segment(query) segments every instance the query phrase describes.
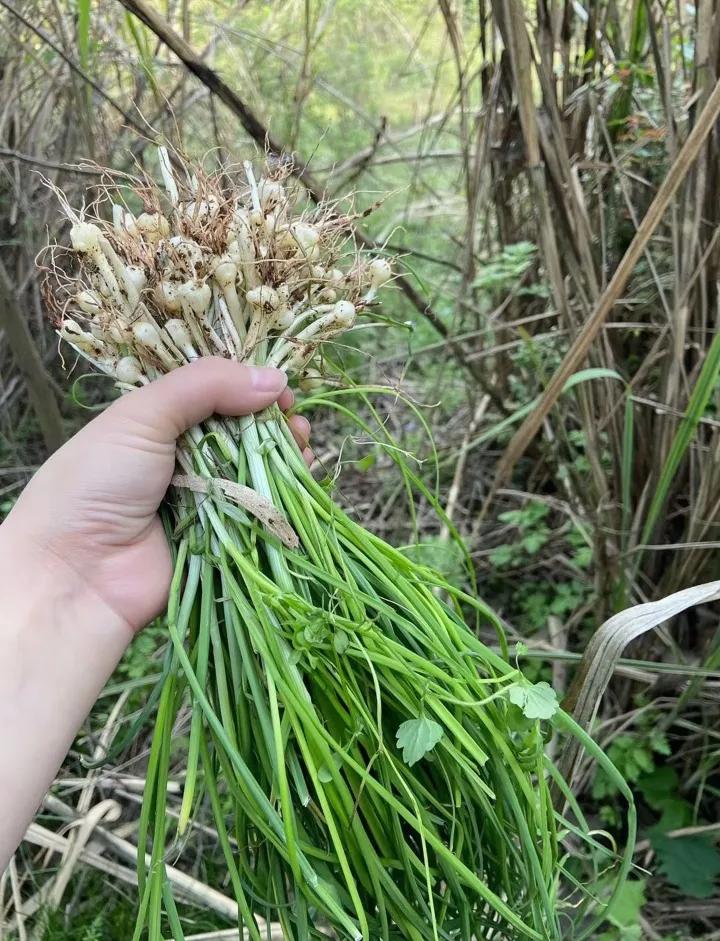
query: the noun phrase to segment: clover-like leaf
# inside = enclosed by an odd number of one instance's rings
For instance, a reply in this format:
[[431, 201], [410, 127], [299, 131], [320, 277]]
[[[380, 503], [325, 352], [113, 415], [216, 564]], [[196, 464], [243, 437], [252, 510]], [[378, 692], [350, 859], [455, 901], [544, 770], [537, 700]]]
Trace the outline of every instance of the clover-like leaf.
[[412, 766], [433, 749], [441, 739], [444, 733], [441, 725], [433, 720], [423, 717], [404, 721], [399, 727], [396, 734], [397, 747], [403, 749], [403, 760], [407, 765]]
[[549, 719], [558, 711], [559, 707], [557, 696], [553, 688], [546, 682], [541, 682], [530, 686], [519, 683], [514, 684], [508, 688], [508, 696], [511, 702], [518, 706], [527, 719]]

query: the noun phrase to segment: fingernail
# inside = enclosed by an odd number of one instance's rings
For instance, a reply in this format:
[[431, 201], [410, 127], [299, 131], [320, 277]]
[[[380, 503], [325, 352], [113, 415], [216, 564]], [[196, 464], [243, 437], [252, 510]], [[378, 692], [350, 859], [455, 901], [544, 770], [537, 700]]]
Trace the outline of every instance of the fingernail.
[[282, 371], [273, 367], [268, 367], [250, 366], [250, 379], [253, 390], [260, 393], [274, 393], [278, 395], [281, 393], [287, 384], [287, 375]]

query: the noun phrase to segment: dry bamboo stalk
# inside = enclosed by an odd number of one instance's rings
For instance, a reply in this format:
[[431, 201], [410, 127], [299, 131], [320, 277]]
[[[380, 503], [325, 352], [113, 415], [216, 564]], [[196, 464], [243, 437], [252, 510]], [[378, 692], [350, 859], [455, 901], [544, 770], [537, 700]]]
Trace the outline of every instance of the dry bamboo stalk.
[[482, 512], [484, 516], [499, 487], [507, 480], [515, 465], [542, 426], [543, 422], [558, 399], [567, 380], [581, 365], [614, 306], [620, 298], [630, 276], [675, 194], [688, 173], [720, 113], [720, 80], [715, 86], [706, 106], [666, 176], [610, 282], [600, 297], [591, 315], [585, 323], [550, 381], [537, 406], [525, 420], [509, 443], [498, 465], [493, 485]]
[[27, 318], [21, 310], [17, 300], [9, 276], [0, 262], [0, 323], [17, 365], [24, 377], [29, 398], [41, 429], [45, 445], [48, 452], [54, 451], [64, 443], [65, 435], [60, 410], [41, 358], [29, 330]]
[[540, 146], [537, 114], [534, 103], [532, 84], [532, 53], [524, 21], [522, 7], [514, 0], [502, 0], [504, 17], [498, 21], [504, 25], [503, 36], [509, 52], [518, 103], [518, 109], [527, 158], [527, 173], [534, 199], [544, 259], [548, 270], [556, 308], [567, 317], [567, 300], [555, 232], [548, 199]]

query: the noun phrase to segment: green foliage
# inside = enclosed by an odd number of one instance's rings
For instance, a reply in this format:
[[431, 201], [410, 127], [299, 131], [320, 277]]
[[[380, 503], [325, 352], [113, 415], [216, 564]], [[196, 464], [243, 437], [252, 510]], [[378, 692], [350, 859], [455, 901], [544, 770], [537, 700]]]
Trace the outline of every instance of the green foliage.
[[158, 92], [157, 82], [155, 76], [153, 53], [153, 44], [151, 39], [151, 35], [132, 14], [127, 13], [125, 19], [125, 24], [137, 50], [139, 62], [143, 69], [151, 86], [156, 93]]
[[[524, 241], [518, 243], [504, 246], [500, 253], [484, 265], [479, 266], [473, 285], [479, 291], [491, 293], [503, 293], [509, 290], [516, 290], [521, 294], [528, 289], [518, 288], [519, 281], [536, 260], [537, 256], [537, 247], [530, 242]], [[544, 288], [535, 286], [534, 293], [541, 291], [545, 292]]]
[[403, 761], [410, 766], [415, 764], [437, 745], [443, 736], [443, 728], [436, 722], [424, 717], [420, 717], [402, 722], [397, 731], [397, 747], [403, 749]]
[[652, 844], [656, 854], [657, 867], [667, 880], [684, 894], [693, 898], [709, 898], [715, 894], [717, 887], [717, 880], [720, 875], [720, 852], [709, 837], [698, 834], [674, 837], [657, 834], [652, 837]]
[[638, 781], [638, 789], [647, 805], [660, 814], [660, 819], [652, 831], [661, 834], [690, 825], [694, 817], [694, 808], [689, 802], [679, 796], [680, 788], [680, 779], [674, 768], [666, 765], [660, 765], [641, 777]]
[[[646, 720], [643, 728], [617, 735], [608, 746], [607, 753], [614, 765], [630, 784], [637, 784], [641, 777], [654, 771], [656, 756], [669, 756], [670, 748], [665, 733], [654, 726], [649, 726]], [[592, 784], [592, 796], [598, 800], [617, 796], [617, 787], [604, 773], [598, 772]]]
[[463, 551], [456, 541], [431, 537], [425, 539], [421, 542], [404, 548], [403, 553], [414, 561], [436, 571], [445, 579], [453, 585], [459, 586], [467, 582], [466, 559]]
[[646, 901], [646, 880], [640, 879], [628, 879], [607, 912], [607, 919], [611, 927], [601, 935], [598, 941], [641, 941], [642, 937], [641, 927], [639, 922], [641, 913]]
[[678, 429], [665, 462], [646, 517], [641, 538], [642, 543], [649, 541], [669, 493], [671, 485], [678, 471], [679, 466], [695, 435], [700, 421], [704, 415], [711, 396], [715, 390], [720, 376], [720, 334], [715, 334], [713, 341], [692, 392], [684, 417]]
[[541, 392], [550, 377], [560, 365], [567, 348], [565, 337], [543, 336], [535, 337], [521, 330], [520, 332], [524, 342], [515, 349], [511, 357], [513, 368], [508, 378], [508, 390], [515, 402], [522, 406], [528, 403]]
[[573, 550], [570, 556], [570, 560], [578, 569], [586, 569], [591, 565], [593, 558], [593, 553], [592, 546], [588, 544], [586, 535], [574, 526], [567, 534], [565, 538], [568, 546]]
[[[711, 838], [703, 834], [671, 836], [671, 832], [690, 826], [694, 821], [695, 811], [692, 805], [680, 795], [681, 782], [674, 768], [657, 762], [658, 756], [669, 757], [670, 749], [665, 735], [651, 724], [655, 718], [651, 716], [643, 722], [643, 728], [633, 733], [624, 733], [615, 738], [608, 749], [608, 755], [645, 804], [661, 816], [648, 832], [655, 855], [655, 870], [684, 895], [694, 898], [708, 898], [715, 893], [717, 880], [720, 875], [720, 851]], [[603, 941], [622, 941], [641, 937], [632, 933], [633, 923], [627, 916], [642, 895], [641, 886], [633, 885], [623, 897], [620, 916], [614, 909], [609, 921], [623, 931], [603, 934]], [[616, 795], [616, 789], [605, 774], [597, 774], [591, 792], [596, 799], [607, 799]], [[601, 816], [615, 823], [614, 808], [610, 803], [601, 807]]]
[[494, 548], [488, 556], [498, 591], [502, 591], [505, 584], [505, 574], [529, 566], [540, 559], [544, 550], [549, 549], [552, 540], [552, 548], [565, 555], [571, 568], [577, 569], [577, 576], [564, 579], [554, 578], [529, 577], [518, 584], [516, 580], [507, 581], [510, 611], [526, 633], [533, 633], [544, 628], [552, 615], [564, 621], [586, 601], [592, 592], [592, 584], [584, 575], [592, 560], [592, 548], [588, 544], [586, 535], [571, 521], [553, 532], [549, 522], [550, 508], [546, 501], [530, 500], [520, 508], [499, 514], [499, 520], [514, 529], [507, 541]]
[[92, 0], [77, 0], [77, 43], [79, 64], [84, 71], [89, 67], [90, 52], [91, 1]]
[[[125, 655], [116, 669], [115, 678], [118, 681], [139, 679], [147, 675], [149, 671], [149, 665], [160, 651], [167, 645], [167, 628], [165, 617], [159, 619], [139, 633], [128, 648]], [[159, 670], [160, 662], [158, 658], [157, 662]]]
[[56, 910], [47, 911], [43, 913], [45, 924], [41, 937], [42, 941], [104, 941], [111, 938], [131, 938], [135, 919], [135, 903], [132, 899], [114, 891], [109, 891], [101, 874], [89, 870], [83, 888], [82, 902], [69, 918], [64, 911]]
[[661, 815], [657, 823], [648, 830], [655, 854], [657, 871], [685, 895], [695, 898], [707, 898], [714, 894], [716, 881], [720, 873], [720, 851], [710, 838], [702, 834], [691, 834], [673, 837], [669, 833], [692, 825], [695, 815], [694, 806], [680, 796], [680, 779], [674, 768], [661, 766], [640, 777], [637, 782], [638, 790], [647, 804]]
[[528, 585], [528, 590], [521, 592], [519, 606], [523, 621], [523, 625], [526, 630], [539, 630], [545, 627], [551, 615], [564, 620], [582, 604], [588, 596], [591, 587], [582, 579], [571, 579], [563, 582]]
[[[69, 912], [63, 909], [43, 911], [44, 928], [38, 936], [41, 941], [115, 941], [133, 938], [137, 901], [130, 887], [125, 887], [108, 879], [104, 874], [89, 868], [81, 868], [71, 883], [71, 890], [77, 885], [81, 890]], [[227, 920], [206, 909], [183, 904], [179, 908], [180, 917], [187, 934], [217, 931], [228, 927]], [[205, 854], [202, 863], [202, 870], [198, 875], [210, 884], [220, 884], [224, 874], [221, 869], [216, 871], [209, 854]]]
[[501, 568], [519, 565], [530, 556], [534, 555], [547, 544], [551, 535], [551, 530], [545, 521], [549, 513], [549, 507], [545, 502], [530, 500], [520, 509], [507, 511], [499, 514], [499, 520], [515, 528], [518, 532], [518, 538], [509, 543], [502, 544], [493, 550], [489, 557], [489, 561], [493, 566]]
[[559, 705], [556, 693], [548, 683], [540, 682], [530, 686], [518, 683], [508, 688], [508, 696], [509, 700], [521, 709], [525, 717], [532, 720], [538, 719], [545, 720], [552, 718], [559, 709]]

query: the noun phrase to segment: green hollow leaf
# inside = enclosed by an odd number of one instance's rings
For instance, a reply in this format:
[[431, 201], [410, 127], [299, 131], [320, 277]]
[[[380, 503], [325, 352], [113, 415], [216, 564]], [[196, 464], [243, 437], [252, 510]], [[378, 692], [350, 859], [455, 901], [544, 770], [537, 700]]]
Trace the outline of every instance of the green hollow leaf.
[[514, 684], [508, 688], [508, 696], [511, 702], [518, 706], [527, 719], [551, 719], [559, 709], [559, 705], [555, 691], [547, 682], [539, 682], [530, 687], [523, 684]]
[[399, 727], [396, 735], [397, 747], [403, 749], [403, 760], [408, 766], [412, 766], [433, 749], [443, 736], [443, 727], [438, 723], [424, 717], [404, 721]]

